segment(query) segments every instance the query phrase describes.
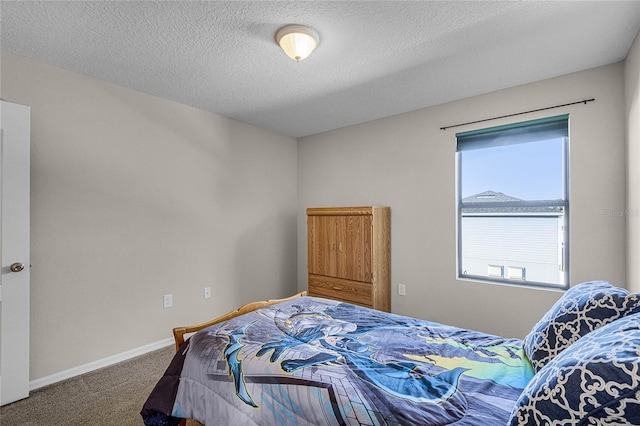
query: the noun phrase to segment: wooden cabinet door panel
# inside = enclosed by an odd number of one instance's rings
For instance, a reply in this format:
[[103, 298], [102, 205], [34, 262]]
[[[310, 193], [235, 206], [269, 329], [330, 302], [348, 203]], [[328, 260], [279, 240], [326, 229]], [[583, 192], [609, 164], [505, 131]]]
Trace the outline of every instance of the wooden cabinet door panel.
[[317, 216], [310, 216], [308, 219], [308, 267], [309, 273], [324, 275], [329, 275], [337, 273], [337, 265], [335, 253], [336, 249], [335, 245], [330, 242], [335, 239], [335, 229], [332, 230], [330, 222], [326, 220], [328, 218]]
[[338, 215], [336, 216], [309, 216], [308, 221], [308, 265], [309, 273], [371, 283], [371, 216], [367, 215], [352, 216], [348, 215]]
[[341, 235], [338, 246], [342, 248], [341, 255], [338, 260], [339, 264], [339, 268], [337, 277], [352, 280], [364, 282], [371, 282], [371, 216], [343, 216], [343, 227], [344, 231]]

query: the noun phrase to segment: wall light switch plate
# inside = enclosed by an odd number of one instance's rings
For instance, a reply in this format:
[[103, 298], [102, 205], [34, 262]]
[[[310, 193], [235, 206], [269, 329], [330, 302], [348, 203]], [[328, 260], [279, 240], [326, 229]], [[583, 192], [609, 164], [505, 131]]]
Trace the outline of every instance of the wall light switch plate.
[[168, 308], [172, 307], [173, 302], [172, 295], [173, 294], [165, 294], [163, 297], [163, 306], [164, 308]]
[[211, 297], [211, 287], [205, 287], [204, 290], [204, 298], [207, 299]]
[[398, 285], [398, 295], [405, 296], [406, 294], [406, 285], [401, 283], [399, 284]]

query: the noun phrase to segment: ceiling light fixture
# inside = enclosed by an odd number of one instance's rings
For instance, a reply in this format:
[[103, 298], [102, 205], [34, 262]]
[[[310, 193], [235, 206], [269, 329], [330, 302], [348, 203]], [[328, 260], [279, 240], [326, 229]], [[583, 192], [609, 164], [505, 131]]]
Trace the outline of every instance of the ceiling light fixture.
[[278, 44], [284, 51], [287, 55], [298, 62], [308, 57], [319, 44], [319, 36], [317, 32], [311, 28], [299, 25], [290, 25], [284, 27], [277, 31], [276, 36], [276, 40]]

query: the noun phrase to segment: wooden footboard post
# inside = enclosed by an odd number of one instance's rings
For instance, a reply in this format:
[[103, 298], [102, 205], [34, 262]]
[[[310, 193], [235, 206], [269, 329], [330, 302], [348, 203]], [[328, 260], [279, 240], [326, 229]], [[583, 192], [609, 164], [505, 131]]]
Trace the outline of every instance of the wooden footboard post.
[[177, 327], [173, 329], [174, 340], [175, 342], [175, 348], [177, 352], [185, 341], [184, 336], [187, 332], [187, 327]]

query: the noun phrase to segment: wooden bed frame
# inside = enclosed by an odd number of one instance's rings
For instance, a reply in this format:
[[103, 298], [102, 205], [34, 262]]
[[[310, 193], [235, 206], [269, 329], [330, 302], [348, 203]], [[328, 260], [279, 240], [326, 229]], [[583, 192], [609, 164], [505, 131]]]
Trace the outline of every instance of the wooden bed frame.
[[[173, 328], [173, 333], [176, 351], [185, 343], [185, 334], [193, 333], [213, 325], [233, 318], [256, 310], [265, 307], [307, 295], [307, 291], [303, 291], [292, 296], [280, 299], [272, 299], [264, 301], [258, 301], [245, 304], [233, 311], [227, 313], [219, 317], [207, 322], [195, 325], [178, 327]], [[203, 425], [196, 421], [189, 419], [189, 425]], [[187, 420], [181, 420], [180, 426], [187, 426]]]
[[292, 296], [280, 299], [274, 299], [263, 301], [258, 301], [245, 304], [233, 311], [227, 313], [217, 318], [207, 322], [196, 325], [179, 327], [172, 328], [175, 342], [176, 352], [185, 341], [184, 335], [186, 334], [193, 333], [205, 328], [213, 325], [253, 311], [261, 308], [307, 295], [307, 291], [303, 291]]

